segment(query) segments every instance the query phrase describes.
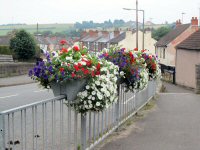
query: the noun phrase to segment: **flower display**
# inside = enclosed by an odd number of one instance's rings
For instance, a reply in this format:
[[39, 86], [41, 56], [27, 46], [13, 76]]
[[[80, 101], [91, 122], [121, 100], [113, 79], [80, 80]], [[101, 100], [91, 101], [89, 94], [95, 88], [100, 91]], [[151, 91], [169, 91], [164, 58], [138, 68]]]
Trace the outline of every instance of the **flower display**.
[[112, 103], [117, 101], [118, 97], [117, 92], [117, 79], [119, 67], [110, 62], [104, 61], [103, 62], [103, 67], [99, 70], [101, 73], [100, 75], [95, 77], [90, 80], [86, 86], [84, 91], [78, 93], [76, 102], [72, 104], [76, 110], [82, 113], [84, 113], [90, 110], [91, 111], [100, 111], [104, 109], [109, 107]]
[[89, 55], [86, 47], [84, 47], [80, 49], [79, 46], [74, 46], [74, 47], [67, 49], [63, 47], [60, 51], [54, 51], [50, 53], [46, 53], [46, 59], [42, 61], [37, 62], [37, 63], [33, 69], [29, 71], [29, 76], [30, 76], [34, 79], [39, 81], [41, 85], [45, 87], [46, 88], [47, 88], [51, 85], [49, 83], [53, 81], [60, 82], [64, 81], [69, 80], [77, 79], [94, 77], [98, 75], [100, 75], [100, 70], [101, 66], [99, 61], [97, 57]]
[[86, 87], [81, 91], [77, 94], [77, 98], [73, 101], [73, 105], [75, 109], [79, 112], [84, 113], [90, 110], [93, 111], [100, 111], [107, 107], [111, 104], [116, 101], [117, 97], [117, 83], [116, 85], [119, 67], [112, 63], [105, 60], [99, 60], [99, 58], [94, 55], [90, 55], [86, 47], [78, 46], [76, 45], [71, 48], [66, 48], [64, 44], [66, 43], [63, 41], [59, 42], [62, 46], [61, 50], [46, 53], [46, 59], [43, 60], [36, 63], [35, 67], [29, 71], [29, 76], [35, 80], [39, 81], [40, 84], [46, 88], [51, 88], [51, 83], [53, 82], [60, 83], [64, 83], [68, 81], [87, 79]]
[[135, 90], [140, 89], [140, 90], [146, 87], [148, 82], [148, 74], [146, 70], [146, 65], [145, 61], [142, 57], [141, 58], [142, 54], [137, 52], [138, 50], [139, 49], [131, 50], [126, 50], [125, 48], [113, 47], [108, 51], [107, 49], [103, 49], [103, 53], [98, 57], [103, 58], [104, 58], [109, 61], [113, 62], [115, 65], [119, 66], [119, 73], [122, 77], [121, 80], [123, 84], [124, 82], [127, 88], [127, 89], [132, 91]]
[[161, 74], [161, 70], [160, 70], [158, 62], [158, 58], [154, 55], [150, 54], [147, 50], [142, 50], [141, 53], [142, 53], [142, 57], [144, 58], [146, 65], [146, 66], [149, 76], [150, 79], [155, 79], [160, 78]]

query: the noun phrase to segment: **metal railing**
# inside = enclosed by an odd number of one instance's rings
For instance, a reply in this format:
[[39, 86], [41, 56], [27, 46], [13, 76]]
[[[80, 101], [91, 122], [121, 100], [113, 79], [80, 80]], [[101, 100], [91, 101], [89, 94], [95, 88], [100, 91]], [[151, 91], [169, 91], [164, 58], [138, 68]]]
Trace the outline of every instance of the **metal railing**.
[[70, 106], [65, 105], [65, 103], [70, 103], [70, 101], [66, 101], [64, 96], [59, 96], [52, 99], [45, 100], [27, 105], [4, 111], [0, 113], [0, 150], [68, 150], [72, 150], [70, 149], [79, 150], [92, 149], [93, 148], [115, 130], [123, 123], [132, 116], [139, 110], [155, 95], [156, 89], [156, 81], [150, 81], [148, 85], [144, 90], [135, 93], [131, 92], [125, 92], [125, 88], [120, 84], [119, 91], [119, 100], [114, 104], [108, 108], [104, 111], [100, 112], [90, 112], [84, 115], [79, 114], [73, 110]]

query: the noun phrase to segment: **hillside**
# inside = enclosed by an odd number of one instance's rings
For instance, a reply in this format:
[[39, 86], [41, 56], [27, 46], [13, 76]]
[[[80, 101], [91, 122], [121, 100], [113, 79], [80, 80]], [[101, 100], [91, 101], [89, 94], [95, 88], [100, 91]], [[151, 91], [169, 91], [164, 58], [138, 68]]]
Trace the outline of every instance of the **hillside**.
[[[13, 30], [14, 29], [24, 29], [29, 32], [32, 33], [36, 32], [37, 30], [37, 24], [28, 25], [24, 24], [22, 25], [0, 25], [0, 36], [5, 35], [9, 32]], [[73, 27], [73, 24], [39, 24], [38, 26], [39, 32], [48, 31], [52, 31], [53, 33], [58, 32], [62, 32], [67, 30], [71, 27]]]

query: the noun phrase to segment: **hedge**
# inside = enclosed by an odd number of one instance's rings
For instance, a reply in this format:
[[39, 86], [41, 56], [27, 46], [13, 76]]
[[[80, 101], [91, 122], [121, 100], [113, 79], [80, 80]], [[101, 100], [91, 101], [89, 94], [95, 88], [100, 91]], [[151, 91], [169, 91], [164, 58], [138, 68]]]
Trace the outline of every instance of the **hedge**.
[[13, 54], [12, 50], [9, 49], [9, 46], [3, 46], [5, 45], [2, 46], [1, 44], [0, 49], [0, 54], [12, 55]]

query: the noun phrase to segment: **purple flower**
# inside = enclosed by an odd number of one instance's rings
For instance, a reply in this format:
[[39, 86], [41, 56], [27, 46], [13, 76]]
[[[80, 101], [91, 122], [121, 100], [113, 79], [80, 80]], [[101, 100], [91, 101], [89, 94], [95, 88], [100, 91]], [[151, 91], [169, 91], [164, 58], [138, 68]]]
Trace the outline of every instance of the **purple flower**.
[[29, 76], [32, 76], [33, 74], [33, 70], [29, 70]]

